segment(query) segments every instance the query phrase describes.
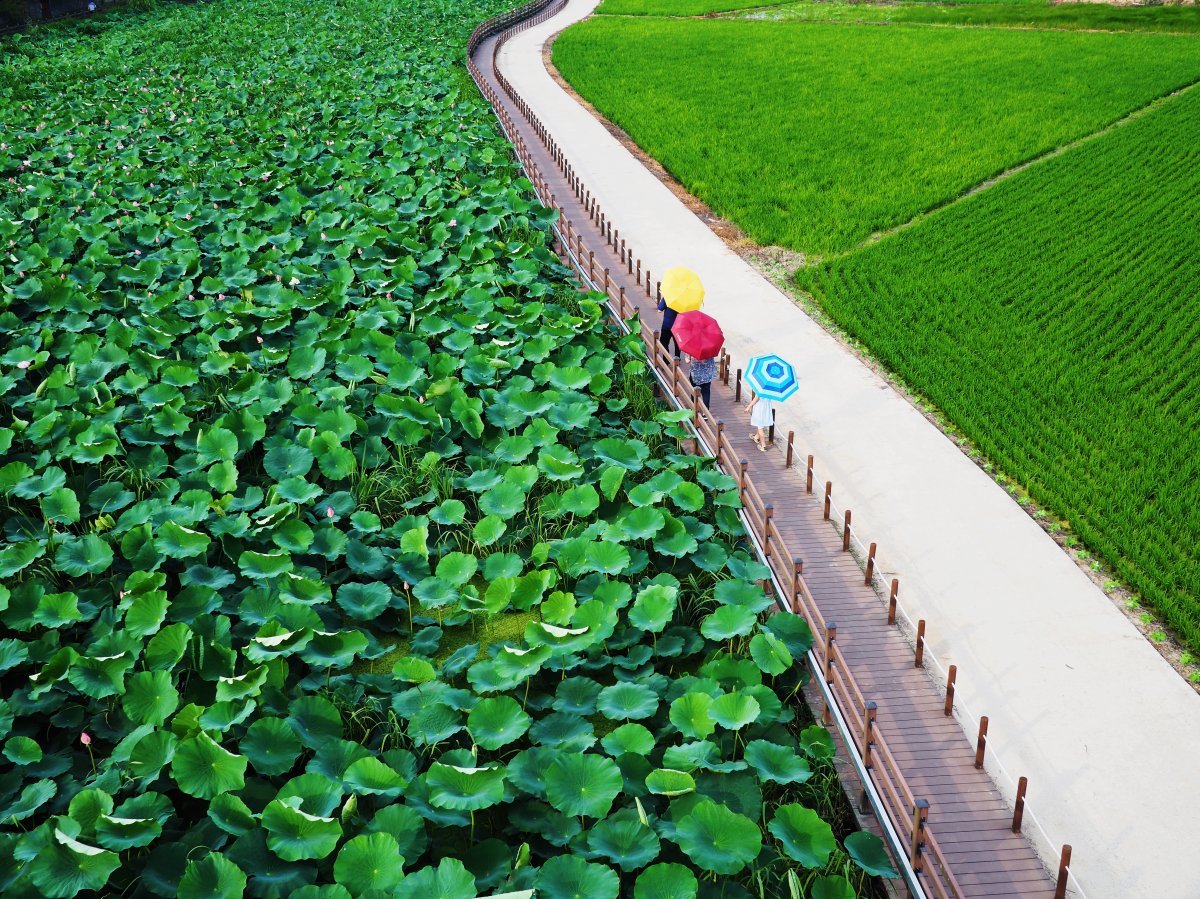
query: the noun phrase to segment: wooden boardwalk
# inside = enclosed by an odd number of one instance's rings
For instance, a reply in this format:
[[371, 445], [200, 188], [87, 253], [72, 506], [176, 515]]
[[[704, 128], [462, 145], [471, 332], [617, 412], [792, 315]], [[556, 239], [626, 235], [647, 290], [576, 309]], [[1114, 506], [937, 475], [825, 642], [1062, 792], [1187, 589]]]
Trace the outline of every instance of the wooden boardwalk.
[[566, 1], [537, 2], [480, 27], [470, 44], [471, 70], [504, 126], [543, 201], [560, 209], [560, 248], [584, 280], [606, 294], [622, 320], [640, 312], [642, 334], [665, 387], [682, 406], [695, 408], [698, 435], [725, 470], [739, 479], [750, 527], [770, 562], [782, 600], [808, 619], [816, 638], [814, 676], [825, 680], [847, 729], [842, 739], [863, 761], [882, 806], [925, 895], [941, 897], [1050, 897], [1063, 895], [1065, 868], [1060, 870], [1057, 885], [1028, 841], [1013, 830], [1014, 814], [985, 771], [976, 767], [976, 746], [946, 709], [947, 697], [915, 663], [913, 648], [889, 621], [887, 602], [868, 581], [859, 562], [846, 548], [849, 535], [829, 520], [823, 485], [807, 486], [810, 475], [803, 462], [789, 469], [780, 446], [761, 453], [750, 439], [749, 414], [735, 398], [736, 379], [713, 384], [711, 410], [696, 404], [690, 385], [657, 342], [656, 282], [574, 172], [552, 136], [495, 68], [495, 54], [508, 26], [514, 32], [556, 14]]

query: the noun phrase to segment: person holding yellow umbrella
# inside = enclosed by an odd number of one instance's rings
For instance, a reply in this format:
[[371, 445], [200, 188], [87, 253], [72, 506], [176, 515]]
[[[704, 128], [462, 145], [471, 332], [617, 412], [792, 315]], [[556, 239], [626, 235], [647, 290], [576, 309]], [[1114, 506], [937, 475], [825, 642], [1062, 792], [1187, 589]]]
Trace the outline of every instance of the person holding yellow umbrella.
[[[703, 304], [705, 290], [699, 277], [694, 271], [678, 266], [667, 270], [664, 274], [659, 290], [657, 309], [663, 313], [663, 320], [659, 335], [660, 342], [668, 351], [673, 338], [672, 329], [678, 314], [700, 309]], [[674, 353], [677, 359], [681, 351], [676, 340]]]

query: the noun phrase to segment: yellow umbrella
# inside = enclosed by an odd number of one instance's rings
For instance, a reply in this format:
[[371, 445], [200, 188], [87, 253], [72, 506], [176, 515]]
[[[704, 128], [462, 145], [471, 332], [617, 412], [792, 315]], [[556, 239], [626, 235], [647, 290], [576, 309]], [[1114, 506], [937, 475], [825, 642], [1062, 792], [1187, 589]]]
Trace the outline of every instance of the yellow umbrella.
[[702, 306], [705, 292], [702, 282], [696, 273], [686, 268], [677, 266], [666, 271], [663, 276], [660, 289], [666, 305], [680, 313], [698, 310]]

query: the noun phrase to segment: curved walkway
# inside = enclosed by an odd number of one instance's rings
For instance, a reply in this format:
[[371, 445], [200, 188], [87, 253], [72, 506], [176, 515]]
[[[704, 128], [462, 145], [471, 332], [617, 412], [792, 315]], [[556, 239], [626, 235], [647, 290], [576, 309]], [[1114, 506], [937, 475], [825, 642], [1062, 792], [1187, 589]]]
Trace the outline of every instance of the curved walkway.
[[[762, 351], [781, 351], [796, 361], [805, 389], [779, 412], [779, 430], [797, 432], [797, 454], [814, 453], [821, 473], [839, 486], [839, 505], [854, 509], [855, 525], [880, 543], [883, 563], [905, 580], [902, 597], [912, 618], [930, 619], [929, 650], [959, 667], [958, 706], [990, 717], [989, 769], [1005, 796], [1012, 797], [1011, 774], [1029, 776], [1029, 804], [1054, 843], [1074, 844], [1074, 870], [1090, 898], [1192, 899], [1200, 894], [1200, 873], [1185, 860], [1200, 799], [1200, 767], [1192, 761], [1200, 739], [1200, 700], [1066, 555], [1012, 500], [918, 412], [727, 247], [555, 82], [542, 64], [542, 48], [554, 33], [591, 13], [596, 0], [574, 0], [554, 19], [513, 37], [499, 52], [500, 68], [543, 123], [552, 129], [567, 160], [653, 272], [681, 263], [699, 271], [709, 291], [707, 310], [724, 322], [730, 353], [740, 361]], [[1052, 863], [1055, 846], [1042, 844], [1043, 856]]]

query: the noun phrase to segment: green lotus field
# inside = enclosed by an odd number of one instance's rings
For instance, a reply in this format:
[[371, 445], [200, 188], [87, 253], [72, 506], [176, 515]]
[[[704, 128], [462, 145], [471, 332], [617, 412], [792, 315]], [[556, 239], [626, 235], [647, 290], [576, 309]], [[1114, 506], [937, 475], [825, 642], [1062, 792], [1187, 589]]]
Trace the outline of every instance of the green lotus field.
[[850, 829], [839, 811], [830, 737], [796, 700], [811, 634], [798, 616], [769, 613], [763, 568], [746, 553], [734, 482], [698, 458], [674, 453], [681, 416], [657, 408], [637, 341], [618, 335], [595, 300], [574, 291], [549, 245], [550, 212], [538, 205], [462, 64], [466, 36], [499, 0], [227, 0], [111, 14], [2, 40], [0, 57], [0, 519], [0, 892], [6, 897], [368, 897], [661, 899], [871, 896], [874, 876], [892, 873], [879, 839]]

